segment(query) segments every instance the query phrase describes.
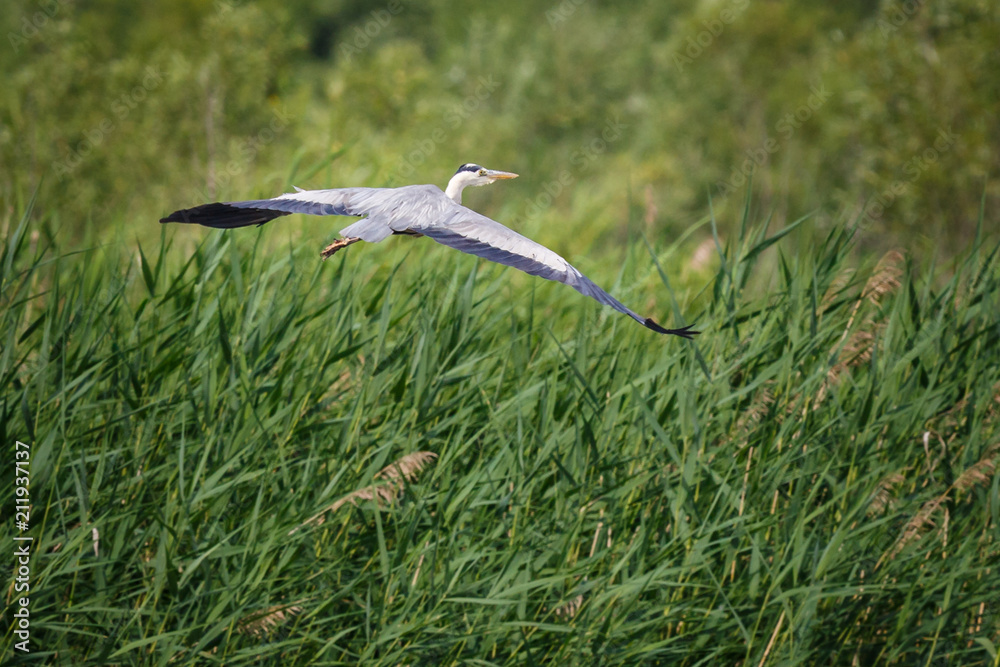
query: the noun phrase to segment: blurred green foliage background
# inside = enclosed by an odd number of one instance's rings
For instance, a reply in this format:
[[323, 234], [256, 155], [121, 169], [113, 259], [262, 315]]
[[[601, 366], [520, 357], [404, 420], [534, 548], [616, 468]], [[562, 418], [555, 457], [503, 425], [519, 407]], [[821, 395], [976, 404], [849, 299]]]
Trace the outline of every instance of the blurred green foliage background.
[[[1000, 153], [1000, 5], [993, 0], [866, 2], [507, 0], [503, 2], [308, 0], [7, 0], [0, 15], [0, 443], [31, 443], [31, 659], [40, 664], [498, 664], [999, 665], [1000, 541], [1000, 268], [997, 167]], [[258, 231], [221, 232], [156, 223], [164, 213], [204, 202], [273, 196], [289, 189], [444, 182], [467, 160], [521, 173], [521, 179], [467, 193], [466, 203], [556, 250], [630, 306], [671, 326], [693, 323], [704, 332], [693, 343], [663, 338], [561, 286], [423, 242], [401, 239], [320, 262], [317, 253], [346, 222], [292, 217]], [[14, 484], [2, 482], [0, 508], [14, 508]], [[0, 522], [0, 541], [11, 546], [16, 523]], [[0, 644], [4, 658], [16, 638], [11, 623]]]
[[140, 237], [159, 232], [151, 222], [164, 212], [206, 200], [272, 196], [290, 187], [443, 183], [460, 163], [471, 161], [520, 172], [522, 180], [477, 196], [480, 207], [528, 234], [538, 234], [564, 252], [586, 250], [636, 218], [648, 234], [672, 235], [705, 215], [710, 200], [724, 227], [745, 200], [748, 177], [758, 206], [781, 221], [818, 209], [814, 226], [861, 220], [871, 247], [960, 248], [971, 236], [985, 192], [987, 223], [995, 222], [1000, 186], [993, 180], [1000, 156], [1000, 4], [987, 0], [822, 3], [813, 1], [683, 0], [635, 2], [626, 8], [600, 0], [508, 0], [498, 3], [325, 0], [181, 0], [148, 4], [119, 0], [10, 0], [0, 18], [5, 91], [0, 101], [0, 194], [10, 210], [43, 180], [40, 197], [67, 235], [123, 217]]

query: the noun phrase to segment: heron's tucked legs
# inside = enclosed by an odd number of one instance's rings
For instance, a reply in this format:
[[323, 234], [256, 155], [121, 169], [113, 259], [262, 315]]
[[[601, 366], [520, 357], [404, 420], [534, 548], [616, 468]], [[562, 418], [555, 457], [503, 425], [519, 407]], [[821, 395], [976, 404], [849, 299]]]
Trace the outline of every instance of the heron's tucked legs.
[[358, 237], [351, 237], [347, 238], [339, 239], [330, 244], [320, 252], [323, 260], [327, 259], [339, 250], [352, 244], [361, 241], [362, 239]]

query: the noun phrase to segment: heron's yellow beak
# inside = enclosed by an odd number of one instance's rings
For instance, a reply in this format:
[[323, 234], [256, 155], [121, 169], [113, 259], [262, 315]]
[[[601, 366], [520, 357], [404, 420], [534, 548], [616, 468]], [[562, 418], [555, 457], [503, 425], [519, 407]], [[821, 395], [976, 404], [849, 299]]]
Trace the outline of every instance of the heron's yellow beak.
[[501, 171], [489, 170], [488, 174], [491, 178], [496, 179], [504, 180], [517, 178], [519, 175], [515, 173]]

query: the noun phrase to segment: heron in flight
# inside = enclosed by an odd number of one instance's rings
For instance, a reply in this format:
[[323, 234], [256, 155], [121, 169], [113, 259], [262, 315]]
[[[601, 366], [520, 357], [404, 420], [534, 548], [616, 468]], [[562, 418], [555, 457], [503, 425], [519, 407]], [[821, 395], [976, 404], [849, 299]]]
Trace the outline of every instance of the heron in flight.
[[678, 329], [666, 329], [651, 319], [642, 317], [622, 304], [590, 280], [557, 253], [460, 204], [462, 192], [467, 186], [483, 186], [500, 180], [517, 178], [517, 174], [485, 168], [469, 162], [461, 166], [450, 180], [444, 192], [435, 185], [413, 185], [394, 188], [374, 188], [360, 187], [320, 190], [301, 190], [270, 199], [206, 204], [177, 211], [161, 219], [161, 223], [173, 222], [192, 223], [219, 229], [226, 229], [263, 224], [276, 218], [294, 213], [317, 215], [357, 216], [362, 218], [340, 231], [342, 238], [328, 245], [321, 253], [324, 261], [339, 250], [359, 241], [377, 243], [394, 234], [428, 237], [443, 245], [547, 279], [567, 284], [579, 292], [615, 309], [656, 332], [690, 338], [699, 333], [688, 326]]

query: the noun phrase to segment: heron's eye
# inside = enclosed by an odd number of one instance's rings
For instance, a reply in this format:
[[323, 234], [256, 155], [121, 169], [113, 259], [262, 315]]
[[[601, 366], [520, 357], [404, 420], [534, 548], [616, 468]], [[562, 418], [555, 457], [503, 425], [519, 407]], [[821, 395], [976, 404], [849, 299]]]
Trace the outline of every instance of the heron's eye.
[[485, 169], [481, 169], [478, 173], [479, 176], [484, 176], [486, 175], [486, 171]]

